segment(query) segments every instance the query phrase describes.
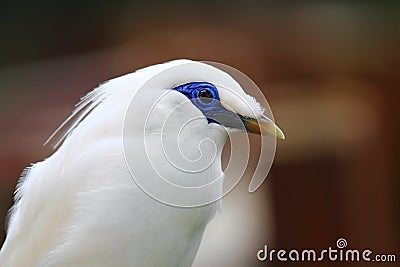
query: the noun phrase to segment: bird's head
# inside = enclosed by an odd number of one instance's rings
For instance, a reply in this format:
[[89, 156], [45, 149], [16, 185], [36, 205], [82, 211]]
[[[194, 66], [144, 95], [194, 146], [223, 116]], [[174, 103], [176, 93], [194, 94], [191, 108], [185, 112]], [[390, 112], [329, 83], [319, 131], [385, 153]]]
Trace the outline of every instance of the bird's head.
[[[275, 124], [273, 120], [264, 115], [264, 109], [254, 97], [246, 93], [238, 82], [228, 73], [210, 65], [198, 62], [184, 60], [180, 60], [144, 69], [141, 73], [153, 73], [140, 87], [130, 102], [130, 106], [126, 113], [124, 134], [126, 158], [133, 176], [146, 192], [168, 203], [190, 206], [194, 203], [206, 203], [219, 197], [223, 193], [219, 192], [208, 193], [215, 189], [219, 190], [223, 175], [221, 167], [221, 155], [225, 142], [234, 134], [242, 132], [275, 137], [284, 140], [284, 134]], [[276, 143], [271, 141], [272, 146], [268, 147], [270, 157], [262, 159], [263, 170], [255, 181], [251, 184], [250, 191], [256, 190], [265, 178], [271, 165]], [[243, 168], [233, 160], [231, 164], [237, 168], [246, 169], [246, 162], [242, 163]], [[246, 149], [238, 149], [241, 158], [246, 158]], [[140, 171], [152, 169], [152, 173]], [[241, 176], [237, 171], [234, 175]], [[148, 168], [138, 168], [144, 165]], [[149, 177], [155, 177], [153, 182]]]

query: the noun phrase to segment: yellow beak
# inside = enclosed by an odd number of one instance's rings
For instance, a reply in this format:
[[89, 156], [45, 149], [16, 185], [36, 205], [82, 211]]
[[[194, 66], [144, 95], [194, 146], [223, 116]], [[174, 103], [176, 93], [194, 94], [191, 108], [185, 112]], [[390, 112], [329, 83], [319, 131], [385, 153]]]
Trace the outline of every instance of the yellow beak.
[[263, 115], [256, 119], [240, 117], [247, 131], [248, 132], [253, 133], [264, 136], [269, 135], [276, 136], [277, 139], [285, 139], [285, 136], [283, 132], [272, 120], [267, 117]]

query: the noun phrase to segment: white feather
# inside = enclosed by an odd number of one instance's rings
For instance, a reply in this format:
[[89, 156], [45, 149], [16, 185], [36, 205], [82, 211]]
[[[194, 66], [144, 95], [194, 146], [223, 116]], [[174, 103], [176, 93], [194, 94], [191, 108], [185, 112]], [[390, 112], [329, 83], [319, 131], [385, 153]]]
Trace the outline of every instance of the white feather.
[[[104, 83], [84, 97], [73, 112], [48, 140], [55, 138], [55, 147], [61, 145], [55, 153], [45, 160], [35, 164], [24, 172], [16, 189], [15, 204], [10, 213], [6, 240], [0, 252], [0, 267], [16, 267], [35, 266], [39, 267], [106, 266], [190, 266], [195, 256], [205, 228], [219, 206], [219, 202], [202, 207], [185, 209], [168, 206], [153, 199], [140, 190], [133, 181], [127, 168], [123, 153], [123, 129], [125, 114], [132, 99], [140, 88], [147, 82], [157, 77], [161, 91], [186, 82], [203, 80], [225, 85], [247, 99], [246, 95], [237, 83], [226, 73], [211, 67], [204, 68], [204, 64], [187, 60], [178, 60], [149, 67]], [[219, 158], [203, 175], [205, 180], [222, 174]], [[228, 99], [229, 106], [243, 111], [247, 108]], [[213, 194], [218, 194], [222, 189], [222, 179], [215, 186]], [[188, 114], [197, 114], [198, 110], [193, 106], [184, 112]], [[156, 76], [167, 70], [171, 72], [163, 79]], [[173, 109], [168, 103], [164, 106], [158, 105], [160, 109]], [[221, 133], [221, 150], [226, 137]], [[186, 138], [187, 142], [197, 142], [192, 138]], [[160, 112], [158, 116], [162, 117], [164, 113]], [[250, 105], [257, 106], [253, 101]], [[155, 117], [153, 123], [157, 126]]]

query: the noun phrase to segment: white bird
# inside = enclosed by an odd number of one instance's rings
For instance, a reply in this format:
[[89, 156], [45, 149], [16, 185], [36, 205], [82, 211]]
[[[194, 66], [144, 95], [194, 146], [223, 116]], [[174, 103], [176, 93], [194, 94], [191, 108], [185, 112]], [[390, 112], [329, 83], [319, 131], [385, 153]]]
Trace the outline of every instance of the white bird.
[[[220, 156], [224, 145], [231, 133], [241, 132], [268, 133], [284, 139], [283, 134], [272, 121], [266, 118], [260, 105], [254, 98], [246, 94], [236, 81], [228, 74], [207, 64], [188, 60], [177, 60], [167, 63], [151, 66], [111, 80], [101, 85], [84, 97], [70, 117], [59, 129], [67, 128], [58, 141], [59, 147], [50, 157], [27, 168], [23, 173], [16, 189], [14, 206], [10, 210], [6, 240], [0, 252], [0, 267], [72, 267], [107, 266], [120, 267], [161, 266], [182, 267], [191, 266], [200, 244], [205, 228], [219, 208], [220, 200], [212, 201], [222, 194], [222, 179], [215, 179], [223, 176]], [[157, 186], [160, 176], [181, 188], [203, 188], [200, 194], [180, 191]], [[212, 146], [200, 149], [199, 144], [206, 139], [211, 141]], [[186, 208], [176, 206], [192, 206]]]

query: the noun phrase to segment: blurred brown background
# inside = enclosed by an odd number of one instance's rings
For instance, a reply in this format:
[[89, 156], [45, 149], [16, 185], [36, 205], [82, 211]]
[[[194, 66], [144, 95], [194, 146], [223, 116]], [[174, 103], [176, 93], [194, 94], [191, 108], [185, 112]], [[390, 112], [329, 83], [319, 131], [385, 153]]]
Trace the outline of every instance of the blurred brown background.
[[[276, 159], [269, 178], [255, 195], [246, 194], [247, 181], [227, 197], [228, 208], [238, 219], [246, 209], [260, 215], [240, 225], [252, 228], [257, 238], [248, 240], [249, 235], [240, 235], [242, 229], [234, 228], [231, 233], [239, 233], [227, 247], [216, 249], [214, 255], [198, 254], [203, 258], [212, 257], [207, 261], [198, 261], [196, 266], [225, 266], [223, 259], [235, 256], [237, 251], [244, 250], [236, 266], [266, 266], [257, 262], [255, 254], [265, 243], [274, 248], [323, 249], [334, 245], [338, 237], [346, 238], [350, 248], [371, 249], [374, 253], [397, 254], [397, 263], [385, 263], [384, 266], [397, 266], [400, 259], [400, 217], [399, 122], [400, 16], [400, 5], [395, 1], [292, 1], [203, 1], [199, 2], [183, 1], [107, 1], [86, 1], [25, 1], [3, 2], [0, 12], [0, 227], [12, 202], [13, 190], [23, 167], [49, 156], [52, 149], [41, 145], [51, 133], [72, 110], [78, 99], [101, 82], [145, 66], [178, 58], [187, 58], [222, 62], [243, 71], [259, 85], [269, 101], [276, 120], [287, 136], [287, 140], [278, 143]], [[365, 263], [331, 262], [325, 261], [323, 266], [365, 266]], [[221, 229], [227, 229], [236, 219], [223, 218]], [[241, 205], [231, 199], [249, 200], [253, 206]], [[295, 263], [273, 262], [270, 266], [291, 266]], [[6, 232], [0, 231], [0, 245]], [[225, 239], [215, 231], [215, 239]], [[306, 262], [294, 266], [307, 266]]]

